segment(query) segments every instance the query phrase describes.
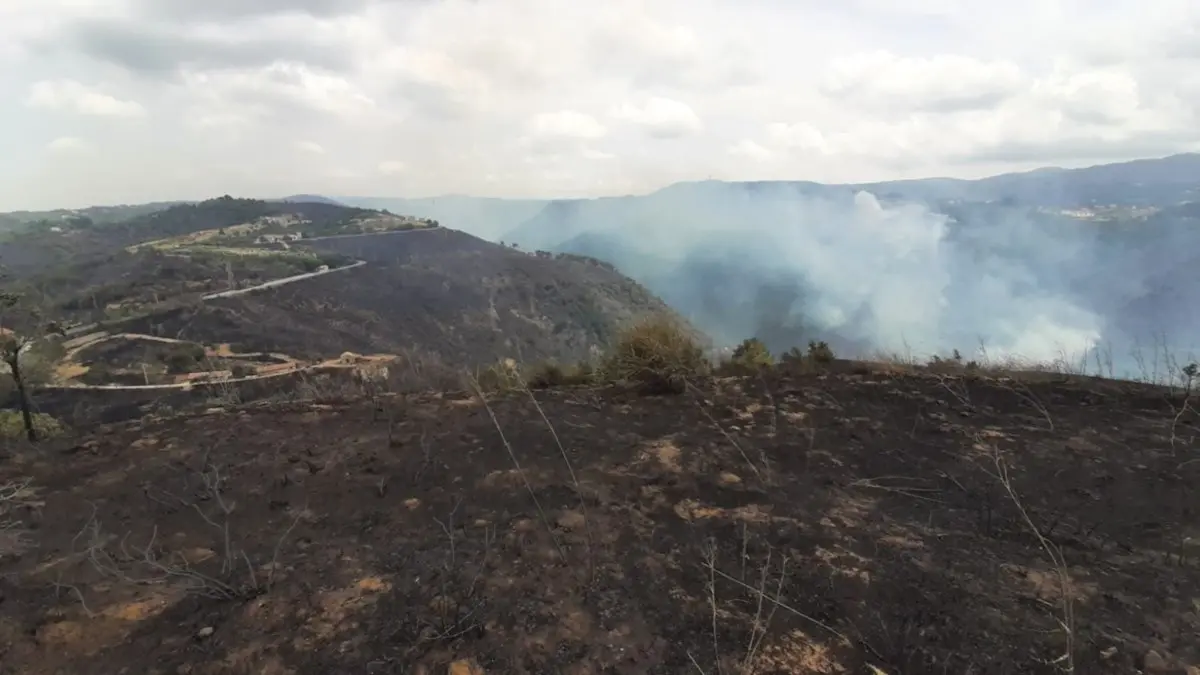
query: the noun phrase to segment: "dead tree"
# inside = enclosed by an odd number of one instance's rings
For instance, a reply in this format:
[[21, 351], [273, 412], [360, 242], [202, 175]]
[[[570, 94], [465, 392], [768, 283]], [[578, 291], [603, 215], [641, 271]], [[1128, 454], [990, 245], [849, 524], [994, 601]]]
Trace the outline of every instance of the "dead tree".
[[387, 365], [382, 363], [365, 363], [356, 365], [353, 369], [352, 374], [355, 382], [370, 399], [373, 406], [373, 420], [377, 420], [383, 411], [380, 398], [388, 389], [389, 370]]
[[33, 347], [50, 335], [64, 335], [63, 330], [57, 324], [52, 322], [34, 334], [20, 335], [4, 327], [3, 316], [20, 304], [20, 296], [12, 293], [0, 293], [0, 359], [7, 365], [15, 387], [27, 439], [31, 442], [37, 442], [38, 434], [34, 424], [28, 382], [23, 369], [24, 358]]

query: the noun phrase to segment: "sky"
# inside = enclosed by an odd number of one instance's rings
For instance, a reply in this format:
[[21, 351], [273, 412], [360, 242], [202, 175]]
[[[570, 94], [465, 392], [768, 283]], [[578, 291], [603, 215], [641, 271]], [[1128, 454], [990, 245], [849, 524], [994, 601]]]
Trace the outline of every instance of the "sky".
[[644, 193], [677, 181], [702, 179], [853, 182], [934, 176], [974, 177], [1047, 165], [1077, 166], [1200, 149], [1200, 5], [1191, 0], [700, 0], [53, 0], [2, 0], [0, 12], [0, 210], [206, 198], [222, 194], [266, 197], [302, 193], [417, 197], [444, 194], [539, 198]]

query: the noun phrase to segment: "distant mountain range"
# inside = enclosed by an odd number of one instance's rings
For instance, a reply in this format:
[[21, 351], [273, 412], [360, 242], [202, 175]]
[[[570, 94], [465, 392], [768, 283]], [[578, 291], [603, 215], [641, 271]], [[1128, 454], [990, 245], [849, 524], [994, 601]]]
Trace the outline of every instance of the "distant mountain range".
[[267, 200], [270, 201], [289, 203], [318, 203], [339, 206], [346, 206], [348, 205], [337, 200], [319, 195], [309, 194], [298, 194], [274, 200]]
[[433, 218], [446, 225], [489, 239], [520, 239], [535, 225], [521, 226], [536, 217], [542, 222], [554, 220], [555, 214], [585, 202], [606, 210], [611, 204], [661, 195], [707, 197], [736, 193], [749, 196], [762, 193], [800, 197], [822, 197], [839, 198], [865, 189], [885, 202], [912, 201], [937, 206], [966, 202], [1063, 209], [1108, 205], [1125, 206], [1158, 206], [1200, 200], [1200, 152], [1073, 169], [1051, 167], [972, 180], [948, 178], [936, 178], [849, 184], [825, 184], [808, 181], [705, 181], [677, 183], [651, 194], [591, 199], [567, 199], [549, 200], [482, 198], [458, 195], [414, 199], [378, 197], [336, 197], [343, 204]]
[[[1175, 360], [1200, 351], [1200, 292], [1200, 153], [1073, 169], [1047, 168], [974, 180], [943, 178], [831, 185], [807, 181], [681, 182], [646, 195], [554, 200], [478, 198], [460, 195], [415, 199], [297, 194], [279, 201], [377, 209], [426, 218], [485, 239], [559, 253], [581, 254], [606, 261], [641, 283], [720, 342], [758, 335], [780, 350], [817, 336], [844, 350], [970, 351], [985, 342], [991, 354], [1014, 354], [1041, 359], [1078, 356], [1106, 342], [1116, 362], [1165, 335]], [[143, 214], [161, 206], [45, 212], [43, 218], [62, 221], [88, 214], [110, 218], [123, 211]], [[29, 223], [40, 214], [8, 215], [8, 222]]]
[[756, 335], [778, 350], [819, 337], [848, 352], [977, 350], [982, 342], [991, 354], [1043, 359], [1094, 359], [1104, 343], [1109, 364], [1118, 372], [1168, 358], [1185, 359], [1200, 353], [1200, 315], [1183, 309], [1200, 303], [1200, 154], [1181, 155], [1075, 169], [1047, 168], [974, 180], [944, 178], [834, 185], [806, 181], [684, 182], [644, 195], [590, 199], [508, 200], [455, 196], [421, 200], [340, 198], [342, 202], [438, 219], [443, 225], [526, 248], [587, 255], [609, 262], [645, 285], [721, 343]]

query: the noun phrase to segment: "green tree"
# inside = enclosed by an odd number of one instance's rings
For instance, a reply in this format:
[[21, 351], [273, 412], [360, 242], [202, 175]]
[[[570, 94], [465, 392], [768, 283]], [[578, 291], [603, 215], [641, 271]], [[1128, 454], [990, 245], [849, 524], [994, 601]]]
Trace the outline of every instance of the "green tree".
[[757, 338], [750, 338], [743, 341], [732, 353], [731, 360], [734, 365], [747, 369], [756, 369], [768, 367], [774, 363], [774, 359], [766, 345]]

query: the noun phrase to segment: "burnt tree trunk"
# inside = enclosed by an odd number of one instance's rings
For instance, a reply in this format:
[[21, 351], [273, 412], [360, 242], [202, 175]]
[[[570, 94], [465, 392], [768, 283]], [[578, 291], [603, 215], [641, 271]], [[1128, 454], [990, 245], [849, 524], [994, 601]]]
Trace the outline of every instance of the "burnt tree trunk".
[[26, 435], [30, 442], [37, 442], [37, 433], [33, 423], [31, 408], [27, 390], [21, 372], [19, 362], [19, 352], [7, 360], [16, 387]]

